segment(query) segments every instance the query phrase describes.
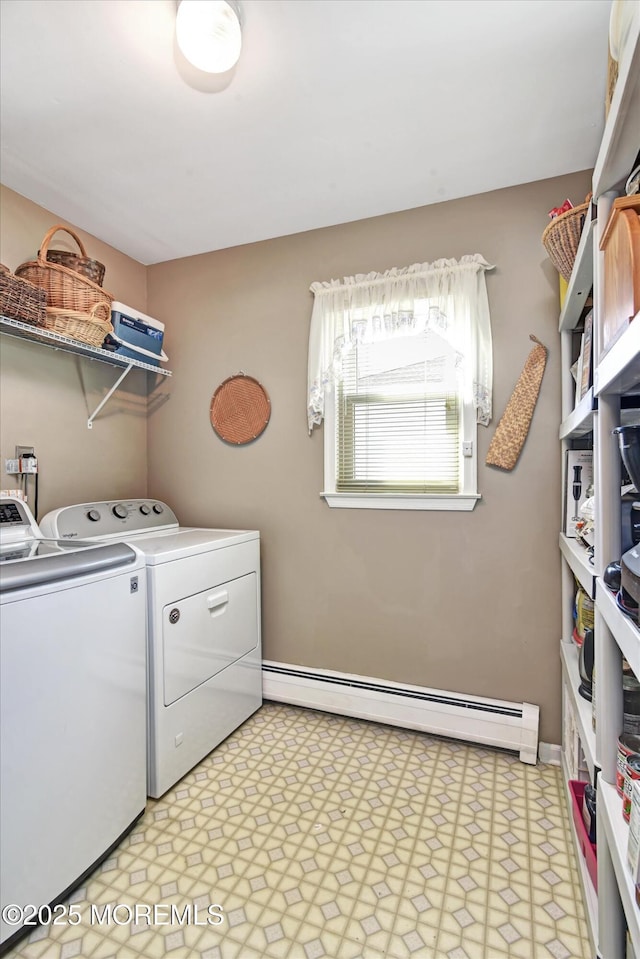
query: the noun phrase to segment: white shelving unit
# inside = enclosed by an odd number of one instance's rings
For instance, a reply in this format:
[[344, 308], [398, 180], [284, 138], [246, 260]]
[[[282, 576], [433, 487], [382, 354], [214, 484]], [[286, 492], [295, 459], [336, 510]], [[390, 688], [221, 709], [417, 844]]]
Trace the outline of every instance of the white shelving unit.
[[594, 394], [593, 387], [590, 387], [587, 393], [567, 416], [563, 421], [560, 428], [560, 440], [567, 440], [591, 434], [593, 430], [594, 398]]
[[[590, 598], [595, 595], [596, 573], [591, 553], [576, 539], [560, 533], [559, 546], [562, 559], [562, 587], [563, 611], [560, 650], [563, 690], [563, 714], [569, 711], [571, 715], [570, 729], [577, 732], [578, 754], [583, 754], [591, 783], [595, 781], [599, 767], [596, 738], [592, 723], [592, 705], [580, 695], [579, 652], [572, 638], [573, 624], [572, 611], [577, 581]], [[583, 447], [593, 434], [596, 413], [593, 388], [574, 409], [574, 382], [569, 370], [573, 353], [573, 330], [579, 321], [592, 285], [592, 272], [577, 259], [576, 263], [583, 277], [587, 277], [588, 287], [575, 283], [575, 270], [568, 290], [560, 323], [561, 342], [563, 358], [563, 418], [559, 433], [561, 443], [563, 506], [566, 477], [566, 451], [576, 446]], [[565, 715], [562, 765], [565, 782], [565, 796], [569, 809], [570, 832], [574, 842], [591, 944], [595, 957], [599, 936], [598, 898], [584, 859], [572, 817], [572, 799], [567, 780], [579, 777], [575, 737], [567, 734], [567, 719]], [[592, 262], [593, 225], [588, 222], [583, 233], [579, 255], [586, 261]], [[579, 292], [579, 310], [571, 299]]]
[[101, 362], [118, 368], [123, 371], [88, 419], [87, 424], [88, 429], [92, 429], [94, 419], [133, 368], [164, 377], [173, 375], [170, 371], [151, 364], [120, 356], [110, 351], [89, 345], [46, 329], [27, 324], [9, 317], [0, 315], [0, 332], [21, 339], [37, 343], [44, 346]]
[[628, 617], [619, 610], [614, 596], [601, 579], [598, 579], [596, 589], [597, 607], [623, 656], [629, 663], [636, 674], [640, 671], [640, 637], [637, 629]]
[[[634, 883], [627, 862], [628, 826], [622, 815], [622, 802], [615, 788], [617, 743], [622, 727], [622, 662], [623, 656], [640, 679], [640, 630], [620, 609], [601, 576], [607, 564], [620, 558], [620, 490], [621, 464], [617, 438], [611, 431], [620, 424], [621, 397], [637, 396], [640, 408], [640, 316], [636, 316], [620, 338], [605, 353], [601, 339], [604, 298], [604, 256], [599, 249], [614, 198], [622, 194], [640, 146], [640, 2], [619, 69], [618, 78], [593, 176], [593, 194], [559, 322], [563, 371], [561, 423], [559, 437], [563, 454], [568, 449], [593, 445], [596, 513], [596, 537], [593, 557], [575, 541], [561, 534], [563, 616], [561, 650], [564, 728], [577, 735], [590, 780], [598, 787], [598, 893], [588, 875], [579, 842], [572, 825], [594, 955], [602, 959], [640, 959], [640, 910], [636, 904]], [[592, 731], [592, 707], [579, 694], [578, 651], [571, 638], [573, 596], [576, 580], [595, 601], [595, 662], [596, 732]], [[575, 357], [577, 335], [592, 286], [594, 317], [593, 344], [593, 389], [575, 406], [575, 388], [569, 369]], [[566, 759], [572, 743], [563, 742], [563, 771], [567, 780], [571, 766]], [[627, 929], [632, 952], [627, 952]]]
[[564, 534], [560, 534], [560, 548], [562, 556], [569, 566], [576, 579], [587, 593], [590, 597], [593, 595], [594, 583], [594, 567], [590, 559], [590, 555], [585, 547], [581, 546], [576, 539], [568, 537]]
[[560, 331], [571, 330], [575, 329], [580, 319], [593, 285], [593, 236], [595, 213], [595, 206], [591, 201], [585, 217], [585, 223], [576, 255], [576, 258], [568, 286], [564, 304], [561, 312], [559, 325]]
[[640, 939], [640, 913], [635, 902], [635, 889], [626, 860], [626, 847], [628, 828], [620, 813], [620, 798], [614, 786], [606, 782], [600, 781], [598, 801], [601, 809], [598, 820], [598, 826], [604, 825], [605, 838], [613, 863], [617, 888], [621, 899], [631, 938], [632, 944], [637, 956]]
[[[622, 657], [628, 662], [636, 676], [640, 678], [640, 630], [618, 607], [614, 595], [599, 576], [596, 583], [596, 654], [597, 712], [596, 748], [602, 769], [598, 776], [598, 821], [599, 851], [602, 842], [606, 842], [607, 854], [598, 860], [599, 904], [601, 931], [599, 945], [603, 959], [624, 957], [622, 937], [626, 925], [629, 931], [634, 957], [640, 957], [640, 912], [635, 899], [635, 889], [627, 862], [628, 826], [622, 816], [621, 800], [615, 789], [617, 738], [622, 726]], [[601, 567], [620, 556], [620, 462], [616, 439], [610, 431], [620, 421], [620, 394], [637, 393], [640, 406], [640, 345], [637, 334], [640, 329], [640, 315], [636, 317], [626, 332], [604, 357], [596, 372], [606, 374], [597, 377], [595, 389], [599, 405], [595, 440], [600, 453], [597, 520], [602, 529], [598, 536], [602, 552]]]
[[596, 772], [599, 765], [596, 756], [596, 737], [592, 725], [592, 711], [591, 704], [579, 694], [578, 690], [580, 683], [578, 660], [578, 652], [574, 645], [569, 643], [561, 643], [561, 657], [566, 693], [570, 699], [574, 717], [588, 768], [591, 781], [594, 781]]

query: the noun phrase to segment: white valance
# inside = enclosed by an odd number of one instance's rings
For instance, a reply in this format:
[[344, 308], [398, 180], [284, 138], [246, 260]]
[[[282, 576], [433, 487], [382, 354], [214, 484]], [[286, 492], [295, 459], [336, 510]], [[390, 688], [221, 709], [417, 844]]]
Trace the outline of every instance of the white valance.
[[463, 256], [460, 260], [446, 259], [389, 270], [384, 273], [372, 273], [312, 284], [310, 289], [314, 296], [309, 342], [308, 371], [308, 417], [309, 431], [323, 420], [325, 392], [339, 372], [342, 359], [355, 343], [375, 341], [428, 332], [436, 333], [460, 354], [465, 365], [470, 363], [478, 422], [486, 426], [491, 418], [492, 360], [491, 330], [485, 271], [494, 268], [479, 254]]

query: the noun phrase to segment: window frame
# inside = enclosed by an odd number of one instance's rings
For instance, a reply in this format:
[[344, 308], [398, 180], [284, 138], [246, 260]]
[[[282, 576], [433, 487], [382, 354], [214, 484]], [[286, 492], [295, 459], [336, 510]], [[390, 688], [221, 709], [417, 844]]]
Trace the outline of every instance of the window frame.
[[331, 508], [346, 508], [423, 510], [472, 511], [481, 496], [477, 490], [477, 418], [469, 384], [464, 384], [461, 393], [460, 454], [460, 493], [366, 492], [357, 491], [337, 492], [336, 487], [337, 454], [336, 443], [336, 428], [338, 383], [334, 381], [326, 392], [324, 423], [324, 489], [321, 495]]

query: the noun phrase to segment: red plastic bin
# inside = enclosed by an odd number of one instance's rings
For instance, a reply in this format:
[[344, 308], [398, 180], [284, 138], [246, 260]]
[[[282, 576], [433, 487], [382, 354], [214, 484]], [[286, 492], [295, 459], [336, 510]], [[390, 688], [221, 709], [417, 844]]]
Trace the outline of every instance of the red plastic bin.
[[582, 816], [583, 797], [587, 782], [570, 780], [568, 784], [571, 794], [573, 819], [579, 845], [583, 856], [586, 862], [587, 870], [596, 892], [597, 892], [597, 846], [590, 842]]

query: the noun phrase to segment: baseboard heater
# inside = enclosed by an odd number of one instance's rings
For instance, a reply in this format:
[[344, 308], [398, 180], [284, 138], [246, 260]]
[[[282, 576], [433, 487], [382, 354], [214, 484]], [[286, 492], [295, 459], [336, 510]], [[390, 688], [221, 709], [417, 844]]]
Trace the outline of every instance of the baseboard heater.
[[521, 761], [531, 764], [537, 763], [539, 707], [528, 703], [520, 704], [383, 681], [378, 679], [324, 670], [310, 669], [288, 664], [263, 661], [263, 695], [265, 699], [388, 724], [518, 752]]

